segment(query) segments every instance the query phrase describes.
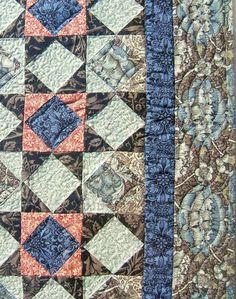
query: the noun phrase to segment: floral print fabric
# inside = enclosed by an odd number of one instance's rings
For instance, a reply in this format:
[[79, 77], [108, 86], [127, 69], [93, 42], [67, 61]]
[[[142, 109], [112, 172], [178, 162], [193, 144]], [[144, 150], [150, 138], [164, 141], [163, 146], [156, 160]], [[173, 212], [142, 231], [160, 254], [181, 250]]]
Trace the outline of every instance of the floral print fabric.
[[9, 0], [0, 0], [0, 261], [0, 298], [19, 299], [213, 299], [233, 299], [235, 295], [234, 281], [235, 267], [234, 250], [235, 176], [235, 123], [233, 51], [232, 0]]
[[233, 52], [232, 11], [232, 1], [215, 0], [211, 1], [183, 1], [174, 1], [175, 47], [176, 137], [175, 141], [176, 153], [175, 184], [175, 232], [174, 255], [173, 290], [174, 298], [231, 298], [235, 296], [233, 277], [235, 272], [234, 251], [234, 233], [232, 228], [235, 224], [233, 215], [235, 192], [235, 168], [234, 144], [235, 124], [233, 120], [235, 116], [235, 108], [232, 108], [234, 99], [232, 90], [234, 83], [232, 66]]

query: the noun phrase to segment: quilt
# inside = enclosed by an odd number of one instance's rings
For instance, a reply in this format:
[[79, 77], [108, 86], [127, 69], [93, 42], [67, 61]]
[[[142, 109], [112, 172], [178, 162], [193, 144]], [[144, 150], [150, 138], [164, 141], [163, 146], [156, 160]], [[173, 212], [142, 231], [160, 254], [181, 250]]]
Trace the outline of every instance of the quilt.
[[235, 115], [233, 52], [233, 0], [0, 0], [0, 299], [233, 299], [235, 295], [235, 210], [236, 184], [235, 161]]

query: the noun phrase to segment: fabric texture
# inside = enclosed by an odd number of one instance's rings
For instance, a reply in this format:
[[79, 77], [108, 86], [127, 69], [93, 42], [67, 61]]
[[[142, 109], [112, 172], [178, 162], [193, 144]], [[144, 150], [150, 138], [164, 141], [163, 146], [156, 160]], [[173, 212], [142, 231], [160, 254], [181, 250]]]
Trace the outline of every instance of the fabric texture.
[[233, 299], [235, 295], [235, 200], [236, 196], [235, 121], [233, 19], [233, 0], [0, 0], [0, 260], [0, 299], [123, 299]]

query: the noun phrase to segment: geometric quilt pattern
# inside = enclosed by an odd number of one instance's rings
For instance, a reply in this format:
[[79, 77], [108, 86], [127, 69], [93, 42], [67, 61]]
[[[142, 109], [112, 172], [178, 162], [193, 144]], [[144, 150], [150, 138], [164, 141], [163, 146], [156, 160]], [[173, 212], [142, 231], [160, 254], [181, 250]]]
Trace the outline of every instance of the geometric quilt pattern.
[[146, 75], [144, 21], [144, 3], [128, 0], [123, 3], [116, 1], [112, 4], [108, 1], [62, 0], [11, 0], [1, 1], [0, 6], [3, 13], [0, 22], [0, 199], [0, 296], [11, 299], [38, 298], [96, 298], [107, 293], [108, 298], [142, 298], [142, 288], [144, 248], [144, 196], [145, 192], [144, 169], [144, 147], [146, 108]]
[[234, 298], [235, 252], [234, 246], [235, 182], [235, 116], [234, 93], [232, 0], [191, 1], [176, 0], [0, 0], [0, 299], [124, 299], [167, 299]]

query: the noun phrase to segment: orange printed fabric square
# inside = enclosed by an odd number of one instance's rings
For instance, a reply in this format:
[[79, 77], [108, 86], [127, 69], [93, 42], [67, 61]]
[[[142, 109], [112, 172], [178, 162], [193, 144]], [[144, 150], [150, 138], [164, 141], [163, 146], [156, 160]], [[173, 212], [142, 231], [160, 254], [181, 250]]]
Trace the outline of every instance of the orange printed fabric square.
[[30, 94], [25, 97], [24, 121], [23, 138], [23, 151], [53, 152], [57, 153], [66, 152], [83, 152], [84, 148], [84, 136], [85, 118], [86, 98], [86, 94], [75, 94], [71, 95], [65, 94], [61, 95], [41, 94]]
[[24, 32], [25, 36], [51, 36], [86, 35], [86, 0], [50, 0], [46, 1], [42, 0], [26, 0], [25, 27]]
[[82, 232], [82, 222], [83, 218], [82, 214], [61, 214], [39, 213], [22, 213], [21, 226], [21, 247], [20, 252], [21, 258], [21, 275], [26, 276], [46, 276], [67, 277], [82, 276], [81, 246]]

